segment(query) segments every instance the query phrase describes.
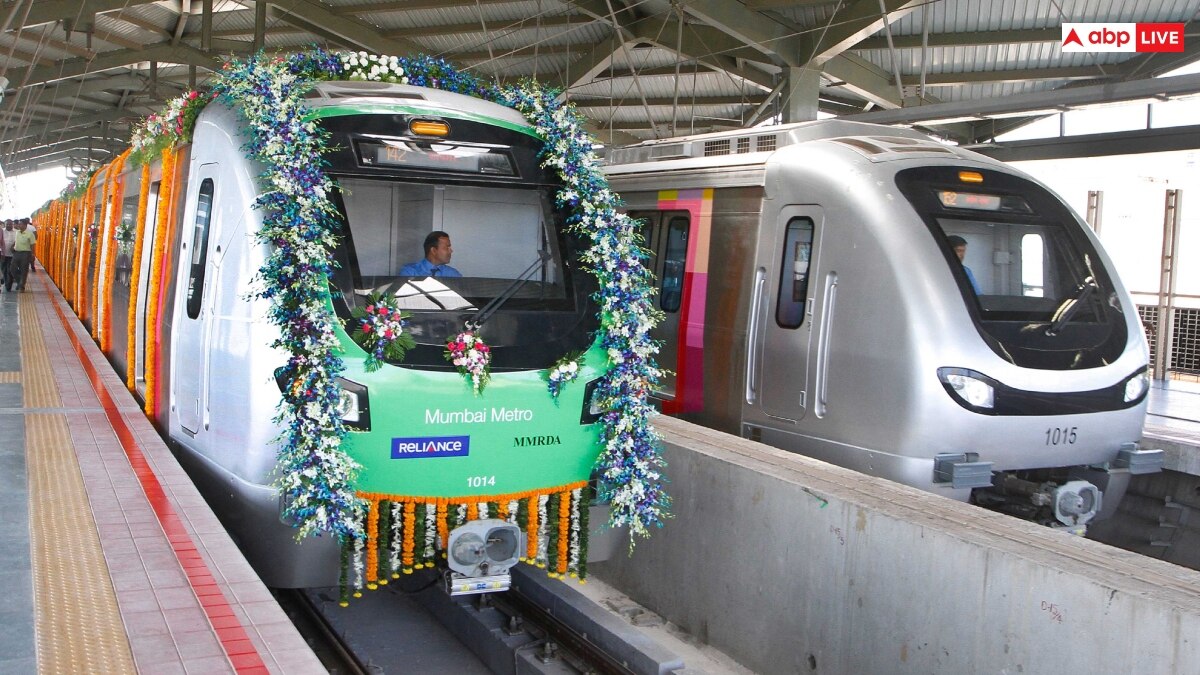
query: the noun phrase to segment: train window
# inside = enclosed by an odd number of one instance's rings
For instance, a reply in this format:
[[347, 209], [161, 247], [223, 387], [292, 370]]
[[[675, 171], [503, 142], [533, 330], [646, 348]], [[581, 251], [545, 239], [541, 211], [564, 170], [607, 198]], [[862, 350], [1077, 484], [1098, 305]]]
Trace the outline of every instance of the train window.
[[787, 222], [783, 257], [780, 270], [780, 282], [776, 316], [777, 323], [780, 327], [794, 329], [802, 325], [805, 314], [810, 262], [814, 233], [814, 222], [808, 218], [794, 218]]
[[1044, 268], [1044, 245], [1042, 235], [1034, 233], [1023, 235], [1021, 242], [1021, 262], [1022, 294], [1027, 297], [1044, 297], [1045, 291]]
[[206, 262], [214, 189], [214, 181], [210, 178], [205, 178], [200, 186], [196, 209], [196, 216], [193, 233], [190, 271], [187, 292], [187, 316], [194, 320], [199, 316], [202, 300]]
[[677, 216], [670, 219], [666, 232], [666, 240], [663, 255], [663, 264], [660, 281], [660, 307], [663, 311], [671, 313], [677, 312], [681, 305], [690, 223], [686, 216]]

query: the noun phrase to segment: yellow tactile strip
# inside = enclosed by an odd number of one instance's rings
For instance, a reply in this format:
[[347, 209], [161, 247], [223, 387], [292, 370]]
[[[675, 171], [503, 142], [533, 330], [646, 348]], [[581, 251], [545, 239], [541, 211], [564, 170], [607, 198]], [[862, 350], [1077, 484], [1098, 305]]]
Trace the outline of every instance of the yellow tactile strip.
[[27, 408], [52, 408], [62, 406], [55, 383], [54, 375], [44, 343], [33, 295], [21, 294], [19, 306], [19, 323], [21, 339], [22, 361], [23, 404]]
[[18, 371], [4, 371], [0, 373], [0, 384], [19, 383], [21, 382], [21, 373]]
[[[30, 532], [35, 601], [38, 673], [136, 673], [132, 654], [94, 522], [65, 416], [57, 414], [32, 414], [26, 416], [26, 458], [29, 492]], [[20, 306], [20, 325], [25, 406], [45, 408], [58, 406], [58, 397], [32, 300], [22, 295]]]

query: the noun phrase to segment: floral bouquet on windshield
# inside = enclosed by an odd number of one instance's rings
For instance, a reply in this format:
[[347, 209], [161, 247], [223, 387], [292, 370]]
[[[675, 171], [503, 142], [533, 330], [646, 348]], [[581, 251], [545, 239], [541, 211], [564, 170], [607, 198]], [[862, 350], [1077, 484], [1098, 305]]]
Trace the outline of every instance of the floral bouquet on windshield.
[[447, 343], [445, 355], [457, 368], [459, 372], [470, 382], [476, 395], [480, 394], [486, 385], [490, 377], [491, 352], [487, 344], [471, 330], [460, 333]]
[[367, 352], [368, 356], [364, 363], [366, 371], [371, 372], [379, 370], [385, 361], [399, 361], [403, 359], [408, 349], [415, 347], [415, 340], [405, 330], [405, 320], [409, 315], [399, 310], [393, 298], [377, 294], [368, 296], [366, 305], [353, 309], [354, 327], [350, 337]]

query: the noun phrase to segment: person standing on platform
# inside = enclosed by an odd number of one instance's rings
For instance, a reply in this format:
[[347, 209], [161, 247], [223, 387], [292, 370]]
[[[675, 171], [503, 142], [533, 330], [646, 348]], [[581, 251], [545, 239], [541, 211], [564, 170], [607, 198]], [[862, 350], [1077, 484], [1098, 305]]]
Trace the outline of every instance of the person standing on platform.
[[[29, 232], [33, 234], [36, 241], [37, 228], [32, 223], [31, 219], [27, 217], [23, 219]], [[29, 273], [31, 274], [36, 272], [36, 251], [34, 249], [29, 266]]]
[[5, 220], [3, 229], [0, 233], [0, 267], [0, 285], [9, 286], [11, 261], [13, 252], [13, 247], [15, 240], [15, 233], [12, 219]]
[[6, 290], [12, 291], [12, 284], [15, 283], [18, 291], [24, 292], [27, 275], [33, 259], [33, 250], [36, 243], [36, 233], [28, 231], [28, 224], [23, 218], [18, 224], [14, 239], [12, 260], [10, 262], [10, 276], [5, 285]]

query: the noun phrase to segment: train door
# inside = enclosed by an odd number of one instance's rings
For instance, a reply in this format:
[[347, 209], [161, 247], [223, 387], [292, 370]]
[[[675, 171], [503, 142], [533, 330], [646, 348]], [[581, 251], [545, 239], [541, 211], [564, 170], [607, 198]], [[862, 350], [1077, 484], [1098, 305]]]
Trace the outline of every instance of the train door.
[[799, 421], [815, 401], [814, 387], [820, 387], [821, 382], [809, 382], [813, 362], [812, 347], [820, 348], [820, 339], [814, 341], [813, 336], [820, 333], [819, 309], [825, 302], [818, 302], [815, 294], [822, 291], [815, 282], [823, 211], [818, 206], [784, 206], [774, 228], [774, 240], [766, 255], [773, 256], [757, 268], [754, 283], [750, 343], [752, 363], [748, 364], [747, 398], [752, 402], [756, 399], [765, 415], [788, 421]]
[[211, 309], [204, 304], [206, 273], [210, 235], [214, 225], [213, 212], [217, 164], [203, 164], [198, 170], [195, 181], [189, 183], [198, 186], [194, 195], [189, 195], [184, 220], [185, 227], [180, 255], [179, 285], [176, 297], [176, 323], [174, 332], [172, 388], [172, 398], [180, 424], [184, 430], [194, 435], [199, 429], [202, 411], [203, 385], [208, 362], [206, 347], [210, 330]]
[[663, 401], [664, 407], [670, 408], [676, 397], [676, 375], [679, 370], [678, 364], [681, 312], [690, 223], [688, 213], [681, 211], [647, 211], [630, 213], [631, 217], [642, 220], [644, 244], [651, 254], [646, 264], [653, 271], [658, 288], [657, 307], [664, 312], [664, 317], [652, 334], [653, 338], [660, 341], [662, 345], [657, 360], [666, 370], [659, 381], [655, 396]]
[[149, 191], [142, 240], [142, 255], [138, 272], [139, 281], [135, 311], [136, 322], [135, 329], [135, 385], [138, 395], [144, 398], [146, 389], [145, 369], [148, 299], [150, 284], [149, 280], [152, 254], [158, 225], [156, 215], [161, 183], [161, 179], [152, 183]]

